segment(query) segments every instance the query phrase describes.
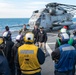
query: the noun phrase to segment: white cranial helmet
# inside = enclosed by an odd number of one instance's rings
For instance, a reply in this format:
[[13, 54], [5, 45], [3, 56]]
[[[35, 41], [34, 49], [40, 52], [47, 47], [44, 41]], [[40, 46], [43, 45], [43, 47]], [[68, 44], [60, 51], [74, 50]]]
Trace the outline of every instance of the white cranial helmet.
[[16, 40], [21, 40], [21, 37], [23, 36], [19, 35], [16, 37]]
[[61, 33], [68, 31], [64, 28], [63, 28], [59, 31], [61, 32], [63, 32]]
[[27, 42], [32, 42], [30, 43], [34, 42], [34, 34], [30, 32], [26, 33], [26, 35], [24, 37], [24, 41]]
[[7, 37], [8, 33], [9, 32], [4, 32], [3, 35], [3, 37]]

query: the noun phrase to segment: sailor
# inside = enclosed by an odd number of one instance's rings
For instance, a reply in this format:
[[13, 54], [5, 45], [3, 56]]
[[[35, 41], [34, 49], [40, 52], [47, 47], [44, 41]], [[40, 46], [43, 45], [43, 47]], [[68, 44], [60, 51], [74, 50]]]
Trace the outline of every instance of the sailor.
[[22, 36], [20, 31], [19, 30], [19, 35], [17, 35], [14, 45], [12, 48], [12, 52], [11, 52], [13, 63], [13, 70], [14, 74], [12, 75], [15, 75], [15, 60], [18, 48], [19, 47], [23, 44], [23, 36]]
[[73, 33], [74, 37], [73, 35], [73, 47], [74, 45], [76, 49], [76, 30], [74, 30]]
[[[12, 58], [11, 54], [12, 52], [12, 48], [14, 44], [14, 42], [12, 42], [11, 38], [11, 34], [10, 33], [6, 31], [6, 32], [3, 33], [3, 34], [5, 45], [4, 53], [6, 58], [7, 58], [9, 65], [9, 66], [11, 70], [11, 72], [12, 72], [12, 68], [13, 64], [12, 66], [13, 62], [12, 59], [10, 58]], [[13, 74], [13, 73], [10, 74], [14, 75]]]
[[71, 44], [72, 45], [76, 48], [76, 30], [74, 30], [73, 33], [73, 37], [71, 37], [69, 41]]
[[19, 31], [19, 33], [16, 37], [16, 43], [20, 43], [22, 45], [24, 43], [23, 40], [23, 34], [22, 36], [21, 31]]
[[10, 71], [9, 67], [8, 62], [4, 54], [3, 50], [5, 46], [3, 37], [0, 36], [0, 75], [10, 75]]
[[40, 30], [39, 30], [37, 25], [35, 25], [33, 30], [32, 31], [33, 35], [34, 33], [34, 44], [36, 44], [37, 43], [38, 45], [38, 34]]
[[[68, 42], [71, 46], [71, 42], [69, 42], [70, 38], [70, 36], [65, 32], [63, 33], [58, 35], [58, 38], [56, 40], [55, 49], [62, 45], [64, 43], [60, 40], [62, 40], [61, 35], [62, 35], [66, 36], [64, 37], [65, 41], [64, 40], [65, 44], [67, 39], [68, 41]], [[68, 38], [69, 38], [69, 39], [68, 40]]]
[[20, 30], [22, 35], [24, 36], [28, 31], [27, 27], [26, 29], [26, 24], [24, 24], [23, 27], [24, 28]]
[[40, 27], [40, 33], [39, 31], [38, 36], [39, 48], [42, 48], [44, 53], [46, 53], [46, 48], [47, 36], [46, 32], [45, 32], [43, 27]]
[[[68, 42], [69, 36], [67, 40], [65, 39], [65, 35], [61, 35], [61, 41], [64, 43], [62, 45], [54, 50], [51, 55], [53, 60], [55, 61], [55, 75], [74, 75], [74, 69], [75, 71], [74, 67], [75, 69], [76, 59], [76, 50], [72, 45], [68, 44]], [[66, 41], [66, 42], [65, 43], [65, 41]]]
[[[18, 48], [18, 51], [15, 63], [16, 63], [16, 69], [17, 75], [21, 75], [19, 74], [22, 73], [22, 75], [41, 75], [41, 69], [40, 65], [44, 63], [45, 59], [45, 55], [40, 48], [39, 49], [36, 45], [32, 44], [34, 43], [34, 34], [30, 32], [28, 33], [26, 33], [26, 35], [24, 37], [25, 44], [24, 44]], [[21, 72], [20, 73], [20, 71], [21, 71]]]
[[[8, 32], [10, 35], [11, 36], [11, 31], [10, 31], [8, 26], [5, 26], [5, 32], [4, 30], [3, 34], [6, 32]], [[10, 36], [10, 40], [12, 40], [12, 38]]]
[[[76, 50], [76, 28], [73, 32], [73, 37], [69, 39], [71, 40], [68, 42], [71, 42], [71, 45], [75, 47]], [[75, 73], [75, 66], [74, 68], [74, 75]]]

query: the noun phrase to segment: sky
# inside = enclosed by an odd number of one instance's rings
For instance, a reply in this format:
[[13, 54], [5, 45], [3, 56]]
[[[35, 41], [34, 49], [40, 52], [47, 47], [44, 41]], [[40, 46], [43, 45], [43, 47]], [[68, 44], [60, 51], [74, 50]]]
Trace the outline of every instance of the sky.
[[52, 2], [56, 2], [66, 4], [76, 5], [76, 0], [0, 0], [0, 18], [30, 18], [33, 12], [33, 11], [38, 10], [46, 7], [45, 6], [45, 5]]

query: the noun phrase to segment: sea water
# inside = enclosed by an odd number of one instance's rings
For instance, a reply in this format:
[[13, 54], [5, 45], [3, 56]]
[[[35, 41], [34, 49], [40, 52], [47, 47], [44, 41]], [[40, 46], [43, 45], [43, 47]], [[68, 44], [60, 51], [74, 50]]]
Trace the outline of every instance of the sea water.
[[20, 29], [21, 27], [22, 29], [21, 25], [26, 24], [28, 23], [29, 19], [30, 18], [0, 18], [0, 31], [4, 31], [5, 27], [5, 26], [9, 26], [10, 30], [12, 31], [16, 31]]

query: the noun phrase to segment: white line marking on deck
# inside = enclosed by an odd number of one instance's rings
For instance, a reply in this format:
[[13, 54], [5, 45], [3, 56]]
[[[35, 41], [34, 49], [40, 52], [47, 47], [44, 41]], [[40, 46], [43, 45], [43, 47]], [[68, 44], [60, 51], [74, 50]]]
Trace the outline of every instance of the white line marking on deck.
[[46, 42], [46, 48], [49, 54], [51, 55], [52, 51], [52, 50], [48, 45]]
[[57, 42], [53, 42], [51, 43], [46, 43], [49, 44], [55, 44]]
[[53, 33], [48, 33], [47, 34], [53, 35], [57, 35], [59, 34]]

